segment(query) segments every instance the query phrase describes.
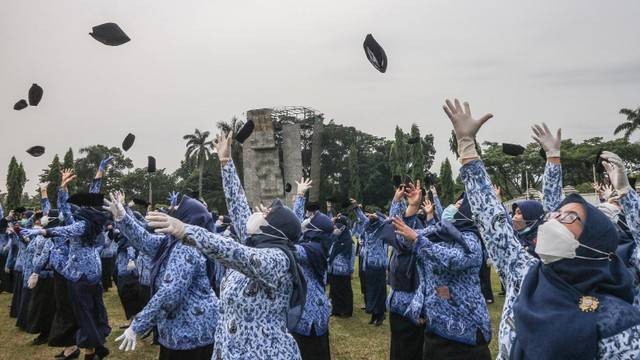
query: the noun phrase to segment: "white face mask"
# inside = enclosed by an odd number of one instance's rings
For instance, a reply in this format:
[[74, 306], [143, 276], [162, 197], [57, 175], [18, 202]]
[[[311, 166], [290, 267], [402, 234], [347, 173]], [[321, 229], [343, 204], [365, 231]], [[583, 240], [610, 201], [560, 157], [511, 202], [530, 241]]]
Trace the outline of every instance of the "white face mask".
[[228, 237], [232, 234], [231, 233], [229, 229], [225, 229], [227, 230], [223, 231], [222, 235], [226, 237]]
[[[609, 260], [609, 254], [579, 243], [575, 238], [572, 232], [556, 219], [552, 219], [539, 226], [535, 250], [544, 264], [549, 264], [562, 259], [568, 259], [577, 258], [589, 260]], [[579, 246], [607, 256], [596, 258], [577, 256], [575, 251]]]
[[[273, 237], [288, 240], [288, 239], [284, 233], [278, 229], [270, 225], [265, 218], [264, 213], [260, 212], [256, 212], [251, 215], [248, 219], [246, 225], [247, 233], [249, 236], [253, 235], [262, 234]], [[276, 236], [269, 234], [264, 233], [260, 227], [269, 227], [273, 229], [282, 234], [282, 237]]]
[[312, 231], [320, 231], [318, 228], [311, 223], [311, 218], [308, 218], [304, 220], [301, 225], [302, 229], [303, 232]]
[[218, 220], [215, 222], [215, 226], [217, 227], [221, 227], [223, 224], [224, 223], [220, 220]]
[[42, 227], [46, 227], [48, 225], [49, 221], [49, 217], [45, 215], [41, 218], [40, 222], [42, 226]]

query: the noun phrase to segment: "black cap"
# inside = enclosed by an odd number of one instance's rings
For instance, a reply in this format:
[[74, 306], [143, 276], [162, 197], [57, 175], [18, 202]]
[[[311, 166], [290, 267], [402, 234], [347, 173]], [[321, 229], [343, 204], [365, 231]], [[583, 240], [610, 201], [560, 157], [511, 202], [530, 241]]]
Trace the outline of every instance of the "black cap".
[[601, 158], [601, 157], [603, 150], [604, 149], [600, 148], [596, 155], [594, 163], [596, 173], [604, 173], [605, 171], [605, 169], [602, 163], [605, 160]]
[[37, 106], [40, 102], [42, 98], [43, 94], [43, 88], [38, 85], [34, 83], [31, 87], [29, 91], [28, 97], [29, 101], [29, 105], [33, 106]]
[[77, 193], [70, 196], [67, 202], [81, 207], [85, 206], [86, 207], [102, 207], [104, 204], [104, 195], [100, 193]]
[[539, 155], [542, 159], [546, 161], [547, 157], [546, 159], [546, 153], [542, 147], [539, 151]]
[[308, 202], [305, 207], [305, 210], [308, 211], [312, 212], [319, 211], [320, 209], [320, 205], [316, 202]]
[[44, 154], [45, 152], [45, 148], [42, 146], [38, 146], [40, 145], [36, 146], [33, 146], [26, 150], [27, 153], [34, 157], [38, 157]]
[[148, 202], [143, 199], [137, 198], [132, 198], [133, 203], [140, 206], [147, 207], [150, 205]]
[[18, 110], [18, 111], [23, 109], [27, 107], [28, 107], [28, 103], [23, 99], [22, 99], [15, 103], [14, 107], [14, 110]]
[[14, 212], [18, 213], [22, 213], [26, 211], [26, 208], [22, 206], [21, 206], [14, 208]]
[[286, 183], [285, 186], [285, 192], [287, 193], [291, 192], [292, 188], [291, 184], [290, 183]]
[[437, 175], [429, 172], [425, 177], [424, 179], [424, 183], [423, 187], [425, 187], [426, 188], [436, 184], [437, 179]]
[[88, 33], [96, 40], [106, 45], [113, 46], [119, 46], [131, 40], [118, 25], [114, 23], [106, 23], [101, 25], [95, 26], [92, 29], [93, 33]]
[[628, 177], [629, 184], [632, 189], [635, 190], [635, 187], [637, 178], [633, 177]]
[[152, 173], [156, 172], [156, 159], [152, 156], [148, 156], [148, 173]]
[[399, 188], [402, 183], [402, 181], [401, 176], [397, 175], [394, 175], [392, 180], [395, 188]]
[[244, 142], [252, 133], [255, 127], [255, 125], [253, 121], [252, 120], [248, 120], [238, 132], [236, 135], [235, 139], [240, 143], [244, 143]]
[[523, 154], [525, 150], [525, 148], [524, 147], [520, 145], [507, 143], [503, 143], [502, 146], [502, 152], [507, 155], [514, 156], [518, 156]]
[[354, 206], [351, 201], [350, 199], [344, 199], [341, 203], [341, 207], [344, 209], [348, 209], [352, 206]]
[[413, 138], [409, 138], [407, 141], [408, 144], [416, 144], [416, 143], [420, 142], [421, 138], [419, 137], [412, 137]]
[[382, 73], [386, 72], [387, 64], [387, 57], [383, 48], [376, 41], [371, 34], [368, 34], [365, 39], [363, 45], [365, 53], [367, 57], [370, 62], [376, 69]]
[[125, 138], [122, 143], [122, 147], [124, 151], [128, 151], [133, 145], [135, 140], [135, 135], [131, 133], [129, 133]]

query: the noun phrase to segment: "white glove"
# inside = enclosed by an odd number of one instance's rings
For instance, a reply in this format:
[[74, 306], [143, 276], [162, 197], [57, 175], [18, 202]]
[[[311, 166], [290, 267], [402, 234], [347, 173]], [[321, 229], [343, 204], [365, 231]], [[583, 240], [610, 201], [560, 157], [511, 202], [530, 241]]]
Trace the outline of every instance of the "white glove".
[[216, 151], [217, 151], [218, 157], [220, 161], [227, 161], [231, 159], [231, 151], [232, 137], [233, 133], [231, 130], [226, 137], [221, 133], [218, 134], [214, 142]]
[[119, 347], [120, 350], [129, 351], [134, 351], [136, 347], [137, 339], [137, 335], [133, 330], [131, 326], [125, 330], [125, 331], [122, 335], [115, 339], [115, 342], [122, 341]]
[[542, 123], [542, 127], [538, 125], [535, 125], [531, 128], [534, 134], [532, 138], [541, 145], [544, 150], [546, 154], [547, 158], [556, 157], [560, 157], [561, 139], [561, 129], [558, 129], [557, 132], [556, 137], [553, 136], [545, 123]]
[[164, 234], [168, 234], [173, 236], [178, 239], [182, 240], [184, 237], [185, 227], [184, 223], [179, 220], [168, 215], [160, 212], [149, 212], [146, 217], [149, 227], [154, 228], [156, 233]]
[[310, 179], [306, 179], [303, 177], [298, 183], [296, 180], [297, 190], [297, 195], [302, 196], [304, 196], [307, 191], [312, 187], [312, 180]]
[[346, 226], [341, 226], [343, 227], [336, 227], [333, 231], [333, 235], [338, 236], [340, 236], [346, 228]]
[[113, 217], [116, 222], [122, 221], [126, 215], [126, 212], [123, 205], [124, 199], [124, 195], [119, 192], [112, 192], [110, 195], [110, 201], [106, 199], [104, 200], [104, 204], [103, 208], [111, 213]]
[[33, 289], [36, 287], [39, 277], [40, 276], [36, 273], [32, 273], [28, 279], [27, 285], [29, 289]]
[[606, 161], [603, 161], [603, 165], [609, 176], [610, 181], [614, 188], [618, 193], [618, 195], [624, 195], [628, 193], [631, 189], [626, 173], [623, 161], [619, 156], [611, 152], [607, 151], [603, 151], [600, 157]]
[[129, 260], [127, 264], [127, 271], [131, 271], [135, 269], [136, 267], [136, 265], [134, 261], [133, 260]]
[[453, 104], [450, 100], [446, 100], [446, 105], [442, 107], [452, 123], [458, 144], [458, 152], [460, 160], [479, 157], [475, 148], [475, 137], [481, 126], [493, 116], [492, 114], [486, 114], [478, 120], [472, 118], [469, 104], [464, 101], [464, 110], [458, 99], [455, 99]]

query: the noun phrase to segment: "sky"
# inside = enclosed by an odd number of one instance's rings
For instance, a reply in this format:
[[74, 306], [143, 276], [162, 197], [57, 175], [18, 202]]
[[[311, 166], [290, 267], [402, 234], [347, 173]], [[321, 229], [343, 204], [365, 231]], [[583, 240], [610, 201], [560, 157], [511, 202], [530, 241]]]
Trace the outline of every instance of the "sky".
[[[98, 143], [118, 147], [128, 131], [138, 135], [134, 146], [127, 154], [138, 168], [145, 166], [148, 154], [156, 157], [158, 167], [174, 170], [184, 156], [185, 144], [181, 136], [197, 129], [215, 131], [215, 123], [262, 107], [307, 106], [324, 113], [326, 119], [391, 139], [396, 124], [408, 131], [412, 123], [417, 123], [423, 133], [434, 133], [437, 152], [434, 170], [446, 156], [453, 160], [447, 142], [452, 127], [441, 109], [445, 99], [456, 97], [469, 101], [474, 115], [495, 114], [478, 135], [481, 141], [528, 143], [531, 124], [545, 121], [552, 128], [562, 127], [564, 137], [579, 140], [596, 136], [611, 138], [615, 127], [624, 120], [618, 109], [640, 107], [640, 29], [637, 25], [640, 1], [551, 0], [414, 0], [392, 1], [368, 0], [261, 0], [208, 1], [125, 0], [95, 1], [5, 0], [0, 15], [0, 172], [0, 191], [6, 191], [6, 172], [11, 155], [23, 162], [29, 179], [25, 191], [34, 194], [41, 169], [46, 168], [56, 153], [62, 157], [70, 146], [77, 156], [81, 147]], [[115, 21], [133, 40], [119, 47], [104, 46], [89, 36], [92, 26]], [[388, 53], [387, 73], [378, 73], [367, 61], [361, 44], [370, 32]], [[13, 103], [26, 96], [32, 82], [45, 88], [41, 105], [14, 112]], [[46, 146], [47, 154], [32, 159], [24, 150], [35, 144]]]

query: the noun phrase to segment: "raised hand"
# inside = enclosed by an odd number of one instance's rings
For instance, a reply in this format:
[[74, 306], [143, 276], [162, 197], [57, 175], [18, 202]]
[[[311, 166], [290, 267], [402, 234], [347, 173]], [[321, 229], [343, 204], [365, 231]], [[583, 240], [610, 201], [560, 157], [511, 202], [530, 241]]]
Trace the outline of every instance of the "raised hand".
[[438, 196], [437, 190], [435, 186], [431, 185], [429, 189], [432, 193], [434, 197]]
[[409, 206], [413, 206], [417, 207], [420, 205], [422, 198], [422, 190], [420, 180], [418, 180], [417, 179], [415, 187], [413, 184], [408, 184], [406, 188], [405, 189], [405, 193]]
[[177, 201], [180, 193], [174, 191], [170, 193], [167, 199], [169, 201], [170, 205], [170, 209], [174, 209], [177, 205]]
[[396, 202], [398, 202], [402, 200], [405, 196], [405, 189], [403, 185], [401, 185], [395, 189], [393, 200]]
[[624, 195], [630, 191], [631, 189], [626, 173], [623, 161], [619, 156], [611, 152], [607, 151], [602, 151], [601, 157], [603, 160], [603, 165], [609, 176], [611, 184], [618, 193], [620, 195]]
[[117, 191], [110, 194], [110, 200], [104, 199], [104, 204], [103, 208], [111, 213], [115, 221], [122, 221], [126, 214], [124, 207], [124, 200], [125, 202], [124, 195], [120, 192]]
[[399, 217], [395, 217], [391, 220], [396, 230], [396, 234], [403, 236], [406, 239], [410, 241], [414, 242], [417, 240], [418, 236], [414, 229], [405, 224], [403, 220]]
[[546, 153], [547, 158], [560, 158], [561, 136], [561, 129], [557, 130], [556, 136], [553, 135], [545, 123], [542, 123], [542, 126], [538, 125], [534, 125], [532, 128], [534, 135], [531, 137], [540, 144]]
[[297, 189], [297, 195], [302, 196], [304, 196], [307, 191], [312, 187], [312, 180], [308, 178], [306, 180], [303, 176], [303, 178], [301, 178], [300, 182], [296, 181]]
[[452, 123], [458, 144], [458, 152], [461, 160], [478, 158], [478, 156], [475, 145], [475, 136], [484, 123], [494, 116], [491, 114], [486, 114], [481, 118], [476, 120], [472, 117], [469, 104], [464, 101], [464, 110], [458, 99], [454, 99], [454, 103], [447, 99], [446, 104], [443, 108]]
[[221, 162], [225, 162], [231, 160], [231, 151], [232, 139], [233, 133], [230, 131], [226, 136], [221, 132], [217, 135], [214, 144], [218, 157]]
[[76, 175], [74, 174], [72, 169], [63, 169], [61, 172], [61, 184], [60, 186], [64, 189], [66, 189], [67, 185], [76, 178]]
[[109, 165], [113, 162], [114, 158], [114, 156], [108, 156], [100, 162], [99, 167], [99, 171], [104, 173]]
[[502, 197], [501, 188], [498, 186], [494, 184], [492, 186], [494, 190], [496, 197], [498, 201], [502, 202]]
[[422, 208], [423, 208], [427, 217], [433, 217], [434, 210], [434, 206], [429, 199], [425, 199], [422, 204]]
[[149, 227], [154, 228], [156, 233], [171, 235], [180, 240], [184, 239], [185, 225], [181, 221], [166, 214], [159, 212], [149, 212], [146, 217]]

